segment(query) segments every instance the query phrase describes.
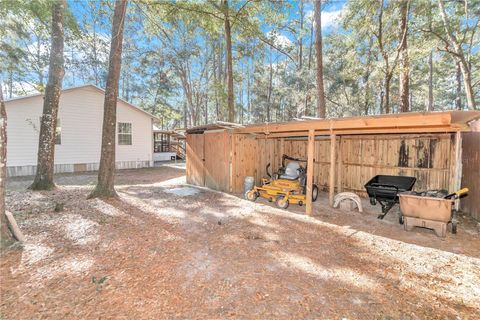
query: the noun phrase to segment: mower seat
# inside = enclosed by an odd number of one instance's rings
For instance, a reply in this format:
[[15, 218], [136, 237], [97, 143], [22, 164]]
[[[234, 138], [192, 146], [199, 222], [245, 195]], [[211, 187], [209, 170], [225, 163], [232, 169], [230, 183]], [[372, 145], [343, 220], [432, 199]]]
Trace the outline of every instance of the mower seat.
[[300, 164], [297, 162], [289, 162], [286, 167], [285, 170], [285, 172], [278, 177], [281, 179], [296, 180], [299, 178], [300, 174]]

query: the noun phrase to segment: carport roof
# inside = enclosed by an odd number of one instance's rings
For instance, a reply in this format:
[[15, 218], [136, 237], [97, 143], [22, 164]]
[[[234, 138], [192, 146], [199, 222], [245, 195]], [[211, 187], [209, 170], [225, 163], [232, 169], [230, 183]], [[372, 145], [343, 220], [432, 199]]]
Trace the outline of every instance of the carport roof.
[[200, 133], [204, 131], [220, 129], [230, 129], [235, 133], [243, 133], [262, 134], [268, 137], [279, 137], [300, 136], [307, 135], [309, 130], [315, 130], [315, 135], [344, 134], [376, 134], [399, 133], [429, 133], [442, 132], [475, 131], [480, 129], [475, 129], [470, 125], [480, 118], [480, 111], [447, 111], [445, 112], [417, 112], [370, 116], [352, 117], [325, 119], [318, 119], [277, 123], [266, 123], [243, 126], [220, 126], [217, 124], [212, 124], [189, 129], [186, 133]]

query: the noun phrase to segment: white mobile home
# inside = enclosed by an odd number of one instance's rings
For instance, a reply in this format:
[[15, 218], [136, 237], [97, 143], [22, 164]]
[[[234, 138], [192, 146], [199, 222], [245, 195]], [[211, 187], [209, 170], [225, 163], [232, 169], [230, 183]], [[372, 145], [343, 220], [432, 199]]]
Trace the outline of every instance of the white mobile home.
[[[104, 90], [92, 85], [86, 85], [62, 90], [59, 107], [55, 154], [55, 172], [72, 172], [97, 170], [99, 165], [101, 146], [103, 116]], [[40, 124], [40, 120], [42, 113], [44, 96], [39, 94], [10, 99], [6, 101], [8, 143], [7, 148], [7, 172], [9, 176], [15, 176], [34, 175], [36, 167]], [[116, 150], [116, 168], [121, 169], [147, 167], [153, 166], [153, 122], [158, 119], [141, 109], [118, 98], [117, 109]]]

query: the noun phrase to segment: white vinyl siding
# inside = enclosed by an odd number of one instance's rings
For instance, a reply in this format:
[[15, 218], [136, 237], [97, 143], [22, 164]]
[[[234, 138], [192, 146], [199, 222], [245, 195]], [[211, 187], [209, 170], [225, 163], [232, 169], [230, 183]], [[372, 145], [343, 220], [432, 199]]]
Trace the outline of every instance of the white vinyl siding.
[[[103, 110], [104, 94], [98, 89], [92, 86], [85, 86], [61, 92], [58, 118], [60, 119], [61, 144], [55, 146], [55, 165], [72, 164], [98, 164], [100, 158], [103, 117]], [[7, 167], [28, 166], [36, 166], [37, 158], [39, 131], [39, 120], [42, 116], [43, 96], [33, 96], [26, 98], [6, 101], [8, 142], [7, 149]], [[153, 146], [152, 117], [118, 99], [117, 110], [117, 121], [131, 123], [131, 134], [133, 145], [119, 145], [117, 140], [116, 157], [116, 162], [145, 163], [152, 163]]]

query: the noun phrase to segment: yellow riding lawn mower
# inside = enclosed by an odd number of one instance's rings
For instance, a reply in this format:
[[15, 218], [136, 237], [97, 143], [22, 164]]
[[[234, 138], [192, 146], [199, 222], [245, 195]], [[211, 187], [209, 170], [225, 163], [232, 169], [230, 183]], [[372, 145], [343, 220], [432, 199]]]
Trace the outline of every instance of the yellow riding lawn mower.
[[[277, 172], [272, 175], [269, 172], [270, 162], [266, 169], [269, 179], [263, 178], [261, 187], [254, 186], [252, 190], [246, 192], [245, 197], [247, 200], [254, 201], [259, 197], [265, 198], [270, 202], [275, 201], [276, 206], [283, 209], [286, 209], [290, 203], [297, 204], [301, 206], [306, 203], [306, 176], [307, 168], [300, 165], [300, 162], [306, 162], [306, 160], [294, 158], [284, 154], [282, 157], [282, 166]], [[318, 194], [318, 187], [313, 183], [312, 196], [312, 201], [316, 201]]]

